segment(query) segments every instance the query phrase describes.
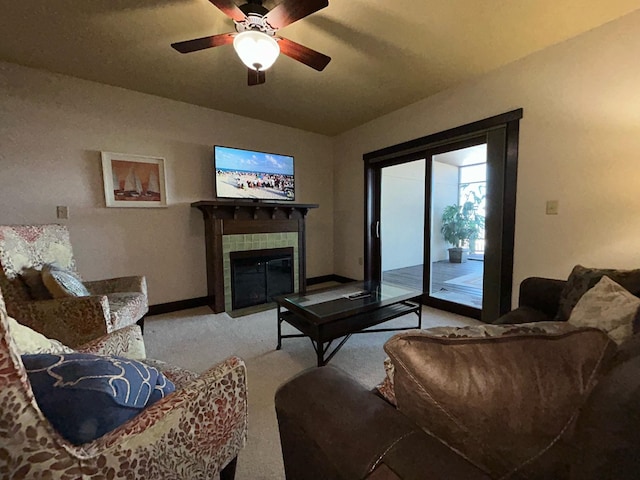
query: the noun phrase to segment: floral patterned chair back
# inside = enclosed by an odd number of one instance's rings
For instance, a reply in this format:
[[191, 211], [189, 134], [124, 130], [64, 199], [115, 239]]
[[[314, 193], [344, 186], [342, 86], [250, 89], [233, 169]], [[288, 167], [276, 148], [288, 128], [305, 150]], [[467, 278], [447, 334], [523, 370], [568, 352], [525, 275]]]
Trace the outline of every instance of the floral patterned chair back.
[[25, 284], [20, 277], [22, 273], [30, 269], [39, 270], [46, 264], [54, 263], [66, 270], [77, 272], [68, 230], [65, 226], [56, 224], [45, 224], [43, 225], [0, 225], [0, 286], [8, 303], [30, 300], [30, 295]]
[[[75, 347], [118, 329], [137, 323], [141, 326], [148, 309], [146, 278], [142, 275], [113, 278], [84, 282], [77, 271], [67, 226], [56, 224], [36, 225], [0, 225], [0, 287], [4, 294], [8, 314], [20, 322], [50, 338], [54, 338], [71, 347]], [[64, 288], [54, 288], [43, 280], [46, 269], [49, 279], [52, 268], [67, 279], [67, 283], [62, 282]], [[59, 287], [60, 283], [54, 282], [53, 287]], [[69, 289], [69, 278], [73, 287]]]

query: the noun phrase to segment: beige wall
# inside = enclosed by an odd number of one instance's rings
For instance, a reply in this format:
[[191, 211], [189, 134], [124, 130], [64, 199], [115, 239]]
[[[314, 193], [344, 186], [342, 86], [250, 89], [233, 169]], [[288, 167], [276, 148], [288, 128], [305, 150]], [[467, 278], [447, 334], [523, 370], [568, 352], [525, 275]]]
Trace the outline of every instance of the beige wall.
[[[307, 273], [310, 278], [333, 273], [333, 231], [333, 214], [332, 138], [112, 87], [0, 62], [0, 223], [37, 223], [56, 222], [55, 205], [68, 205], [71, 219], [58, 221], [69, 225], [78, 268], [86, 280], [133, 274], [147, 275], [151, 305], [206, 295], [204, 228], [201, 212], [190, 207], [190, 202], [212, 198], [212, 145], [217, 144], [295, 155], [297, 203], [319, 203], [321, 208], [309, 212], [307, 227]], [[103, 190], [100, 150], [165, 157], [169, 205], [167, 209], [106, 208]]]
[[[355, 278], [362, 278], [362, 268], [356, 260], [363, 255], [363, 154], [368, 152], [522, 107], [525, 115], [521, 122], [516, 221], [514, 287], [526, 276], [537, 275], [565, 278], [574, 264], [628, 268], [640, 267], [640, 130], [640, 10], [612, 23], [509, 65], [473, 81], [424, 100], [337, 137], [334, 146], [335, 204], [335, 269], [337, 274]], [[545, 200], [559, 200], [559, 216], [545, 216]]]
[[[68, 205], [72, 216], [68, 219], [80, 272], [88, 279], [145, 272], [149, 280], [151, 304], [161, 303], [206, 295], [203, 226], [200, 213], [189, 206], [189, 202], [212, 197], [210, 145], [221, 144], [295, 155], [298, 202], [321, 204], [308, 217], [308, 277], [335, 274], [362, 279], [363, 233], [363, 153], [522, 107], [517, 205], [514, 286], [530, 274], [565, 278], [573, 264], [634, 268], [640, 265], [640, 251], [636, 246], [640, 231], [640, 91], [637, 80], [640, 76], [640, 11], [614, 22], [376, 120], [332, 139], [307, 132], [0, 62], [0, 223], [55, 222], [55, 205]], [[166, 157], [170, 207], [166, 209], [113, 209], [104, 207], [99, 151], [104, 150]], [[544, 212], [546, 199], [560, 200], [560, 215], [547, 217]]]

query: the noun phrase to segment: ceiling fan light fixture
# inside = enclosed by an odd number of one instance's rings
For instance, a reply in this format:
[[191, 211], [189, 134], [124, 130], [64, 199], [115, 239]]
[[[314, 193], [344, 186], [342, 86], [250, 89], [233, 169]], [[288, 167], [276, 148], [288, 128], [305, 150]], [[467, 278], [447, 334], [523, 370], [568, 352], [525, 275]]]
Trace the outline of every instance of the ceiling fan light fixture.
[[257, 30], [251, 30], [242, 32], [235, 36], [233, 43], [234, 48], [242, 61], [248, 68], [259, 71], [264, 71], [271, 67], [279, 56], [280, 50], [278, 43], [273, 37]]

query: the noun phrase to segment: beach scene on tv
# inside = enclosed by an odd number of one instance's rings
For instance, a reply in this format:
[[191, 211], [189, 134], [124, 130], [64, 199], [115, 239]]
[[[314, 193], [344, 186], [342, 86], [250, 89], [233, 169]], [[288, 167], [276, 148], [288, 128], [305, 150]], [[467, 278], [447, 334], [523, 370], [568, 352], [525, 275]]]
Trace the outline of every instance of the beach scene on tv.
[[289, 156], [215, 146], [214, 150], [216, 185], [217, 198], [226, 198], [272, 200], [294, 200], [294, 158]]

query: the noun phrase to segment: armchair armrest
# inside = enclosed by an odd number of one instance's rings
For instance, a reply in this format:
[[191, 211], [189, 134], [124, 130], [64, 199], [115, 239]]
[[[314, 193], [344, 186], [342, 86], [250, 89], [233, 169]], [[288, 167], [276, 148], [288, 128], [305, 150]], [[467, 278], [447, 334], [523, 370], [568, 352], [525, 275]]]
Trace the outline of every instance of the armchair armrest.
[[83, 464], [89, 468], [97, 466], [106, 458], [107, 464], [117, 464], [125, 456], [129, 462], [137, 461], [136, 478], [163, 478], [162, 472], [181, 471], [183, 478], [200, 478], [211, 477], [226, 465], [247, 442], [247, 411], [246, 368], [243, 360], [237, 357], [231, 357], [204, 373], [184, 388], [177, 391], [146, 409], [137, 416], [117, 429], [89, 444], [77, 447], [76, 454], [84, 457]]
[[12, 310], [13, 316], [22, 323], [50, 338], [57, 339], [67, 346], [74, 348], [107, 333], [110, 329], [110, 310], [106, 296], [89, 296], [87, 297], [70, 297], [48, 300], [25, 302], [14, 304]]
[[287, 480], [344, 480], [388, 478], [413, 479], [443, 479], [462, 478], [470, 480], [490, 478], [479, 469], [439, 441], [425, 432], [407, 417], [385, 401], [358, 383], [341, 370], [328, 366], [303, 372], [280, 387], [276, 393], [275, 402]]
[[130, 325], [107, 334], [81, 346], [75, 349], [79, 352], [103, 355], [115, 355], [133, 359], [142, 359], [146, 358], [145, 347], [140, 327], [137, 325]]
[[115, 293], [133, 292], [142, 293], [147, 296], [146, 276], [129, 276], [127, 277], [120, 277], [108, 279], [82, 282], [85, 286], [92, 294], [103, 295]]

